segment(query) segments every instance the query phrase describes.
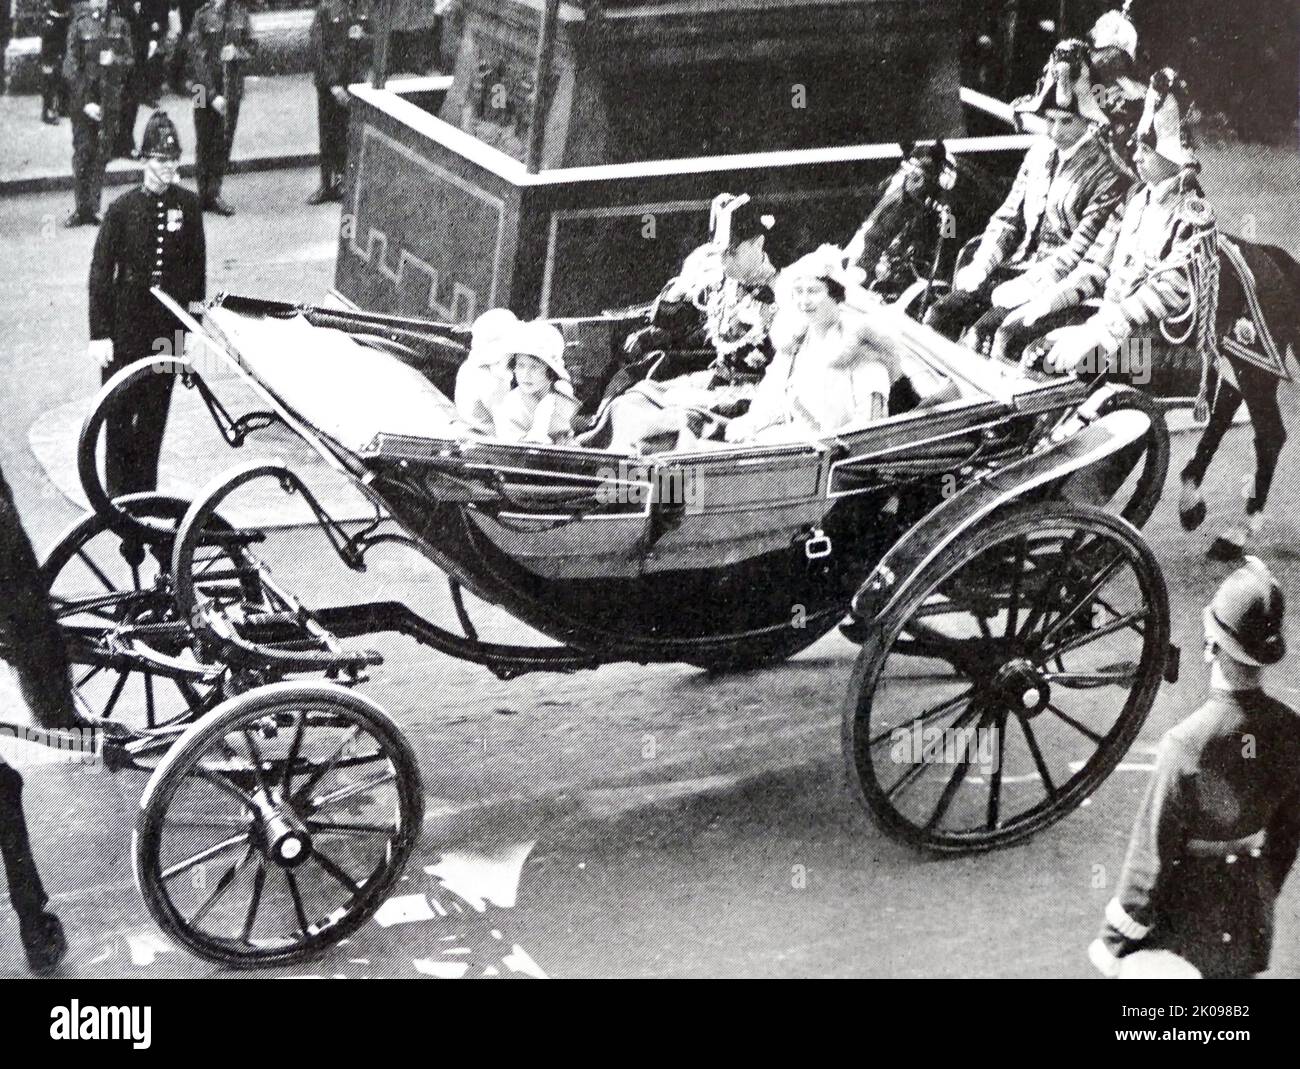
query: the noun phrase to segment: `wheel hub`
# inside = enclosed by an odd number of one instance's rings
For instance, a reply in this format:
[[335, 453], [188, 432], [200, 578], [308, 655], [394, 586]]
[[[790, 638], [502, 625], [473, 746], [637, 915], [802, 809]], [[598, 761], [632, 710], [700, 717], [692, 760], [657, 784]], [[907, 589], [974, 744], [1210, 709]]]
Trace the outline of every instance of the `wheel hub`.
[[258, 833], [261, 849], [269, 860], [283, 868], [295, 868], [300, 865], [311, 855], [312, 837], [291, 804], [283, 798], [268, 798], [264, 795], [258, 797], [260, 819]]
[[1000, 701], [1015, 713], [1027, 718], [1036, 716], [1045, 709], [1050, 699], [1050, 685], [1032, 663], [1021, 657], [1006, 662], [994, 676], [994, 691]]

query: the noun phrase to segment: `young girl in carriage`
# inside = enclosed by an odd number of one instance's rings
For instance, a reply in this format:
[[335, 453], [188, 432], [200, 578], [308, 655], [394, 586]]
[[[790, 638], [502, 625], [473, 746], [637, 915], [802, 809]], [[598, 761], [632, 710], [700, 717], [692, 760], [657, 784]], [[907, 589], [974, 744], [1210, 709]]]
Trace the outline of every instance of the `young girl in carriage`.
[[565, 344], [562, 333], [554, 326], [541, 320], [518, 324], [501, 342], [506, 372], [510, 377], [510, 388], [493, 410], [494, 438], [505, 441], [563, 444], [573, 439], [572, 422], [578, 408], [570, 376], [563, 359]]

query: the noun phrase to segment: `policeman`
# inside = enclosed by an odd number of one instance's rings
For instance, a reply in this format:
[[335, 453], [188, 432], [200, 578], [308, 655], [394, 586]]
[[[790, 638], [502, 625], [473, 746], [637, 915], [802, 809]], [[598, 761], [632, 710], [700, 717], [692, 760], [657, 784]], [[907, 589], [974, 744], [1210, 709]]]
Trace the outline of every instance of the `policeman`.
[[72, 0], [46, 0], [41, 33], [40, 61], [42, 74], [42, 121], [51, 125], [57, 125], [60, 117], [67, 115], [67, 86], [62, 73], [63, 60], [66, 54], [69, 29], [72, 17]]
[[204, 210], [224, 216], [234, 215], [234, 209], [221, 198], [222, 181], [228, 166], [243, 93], [243, 65], [256, 50], [250, 17], [241, 0], [210, 0], [197, 11], [189, 36], [188, 45], [193, 83], [200, 89], [194, 96], [194, 116], [196, 140], [196, 173], [199, 196]]
[[1033, 323], [1065, 308], [1082, 309], [1084, 300], [1101, 295], [1100, 307], [1080, 313], [1081, 323], [1056, 329], [1026, 349], [1024, 359], [1057, 374], [1104, 369], [1129, 338], [1159, 334], [1162, 325], [1177, 324], [1177, 338], [1187, 337], [1204, 355], [1213, 347], [1213, 308], [1217, 298], [1218, 231], [1214, 212], [1204, 199], [1197, 177], [1199, 163], [1188, 142], [1187, 115], [1192, 105], [1184, 81], [1168, 67], [1152, 75], [1147, 104], [1135, 138], [1135, 163], [1142, 182], [1120, 215], [1112, 219], [1078, 267], [1019, 311], [1018, 321]]
[[[181, 148], [177, 129], [164, 111], [151, 116], [141, 142], [145, 161], [143, 185], [119, 197], [110, 207], [96, 241], [89, 278], [90, 355], [102, 368], [105, 382], [120, 369], [140, 359], [163, 352], [178, 355], [185, 349], [181, 324], [149, 291], [157, 286], [185, 307], [204, 298], [206, 279], [206, 247], [201, 207], [194, 193], [176, 184]], [[174, 377], [160, 373], [137, 382], [106, 424], [106, 487], [110, 497], [156, 488], [159, 456]]]
[[[928, 325], [954, 340], [984, 317], [996, 303], [1002, 309], [1014, 306], [1023, 295], [1013, 291], [1025, 287], [1024, 275], [1056, 260], [1069, 267], [1078, 262], [1119, 205], [1129, 181], [1110, 155], [1104, 130], [1109, 122], [1092, 92], [1090, 48], [1083, 40], [1066, 40], [1054, 50], [1037, 92], [1015, 104], [1021, 120], [1034, 115], [1045, 125], [1047, 135], [1029, 148], [1009, 195], [990, 221], [971, 260], [955, 273], [952, 293], [935, 303], [925, 318]], [[998, 313], [978, 326], [978, 344], [990, 339], [1003, 315]]]
[[136, 61], [130, 77], [126, 81], [123, 102], [123, 109], [114, 150], [115, 158], [139, 158], [134, 142], [136, 121], [141, 103], [157, 108], [158, 50], [166, 29], [166, 0], [128, 0], [124, 5], [125, 16], [130, 26], [133, 51]]
[[186, 79], [188, 63], [187, 42], [196, 13], [201, 5], [200, 0], [173, 0], [168, 6], [177, 10], [179, 26], [179, 33], [173, 45], [168, 64], [171, 89], [177, 95], [188, 95], [188, 87]]
[[1262, 690], [1263, 670], [1285, 656], [1283, 593], [1260, 559], [1247, 556], [1247, 563], [1227, 578], [1203, 614], [1206, 660], [1212, 665], [1209, 701], [1163, 736], [1156, 766], [1133, 832], [1116, 895], [1107, 905], [1100, 935], [1089, 948], [1090, 959], [1106, 976], [1148, 975], [1142, 966], [1150, 951], [1177, 965], [1171, 954], [1206, 978], [1248, 977], [1267, 969], [1272, 941], [1274, 902], [1294, 862], [1300, 840], [1300, 714]]
[[[25, 700], [39, 725], [49, 728], [86, 727], [74, 710], [69, 681], [69, 666], [64, 641], [49, 607], [47, 589], [42, 582], [33, 548], [22, 526], [7, 482], [0, 470], [0, 590], [6, 592], [0, 602], [0, 656], [13, 665]], [[32, 852], [22, 805], [22, 776], [0, 758], [0, 849], [6, 873], [10, 900], [19, 920], [20, 933], [30, 970], [42, 975], [55, 969], [66, 954], [66, 937], [59, 919], [47, 909], [48, 901]]]
[[344, 168], [346, 163], [348, 85], [365, 79], [372, 60], [373, 42], [371, 23], [373, 0], [319, 0], [311, 30], [315, 69], [321, 165], [321, 185], [306, 201], [313, 205], [341, 199]]
[[98, 225], [104, 175], [115, 141], [125, 83], [134, 64], [129, 25], [117, 10], [117, 0], [86, 0], [74, 13], [62, 72], [70, 90], [73, 130], [73, 161], [76, 207], [65, 222], [65, 226]]

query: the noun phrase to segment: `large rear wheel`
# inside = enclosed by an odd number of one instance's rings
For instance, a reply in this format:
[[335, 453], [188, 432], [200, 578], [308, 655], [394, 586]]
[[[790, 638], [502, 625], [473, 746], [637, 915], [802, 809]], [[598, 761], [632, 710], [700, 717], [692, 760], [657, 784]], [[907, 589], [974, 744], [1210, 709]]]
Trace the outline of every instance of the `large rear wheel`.
[[912, 578], [892, 607], [869, 630], [852, 677], [843, 717], [843, 747], [848, 769], [863, 801], [888, 835], [915, 846], [938, 852], [980, 851], [1022, 840], [1071, 812], [1106, 778], [1136, 738], [1155, 699], [1169, 652], [1167, 591], [1158, 563], [1138, 533], [1127, 522], [1096, 507], [1050, 502], [1017, 506], [957, 540]]

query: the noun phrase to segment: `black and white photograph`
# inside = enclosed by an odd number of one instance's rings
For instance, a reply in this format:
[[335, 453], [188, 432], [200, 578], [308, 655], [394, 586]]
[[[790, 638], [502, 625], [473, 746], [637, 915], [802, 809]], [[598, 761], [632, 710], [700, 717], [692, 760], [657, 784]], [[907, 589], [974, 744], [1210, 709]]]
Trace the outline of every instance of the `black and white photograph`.
[[[1300, 625], [1300, 467], [1293, 462], [1300, 362], [1300, 3], [1272, 0], [0, 0], [0, 980], [45, 980], [49, 1038], [149, 1045], [147, 1018], [107, 1012], [153, 981], [230, 979], [232, 1000], [269, 979], [819, 978], [1078, 981], [1114, 1005], [1091, 1022], [1106, 1041], [1249, 1042], [1255, 991], [1097, 984], [1096, 980], [1300, 978]], [[994, 1005], [1005, 987], [963, 985]]]

